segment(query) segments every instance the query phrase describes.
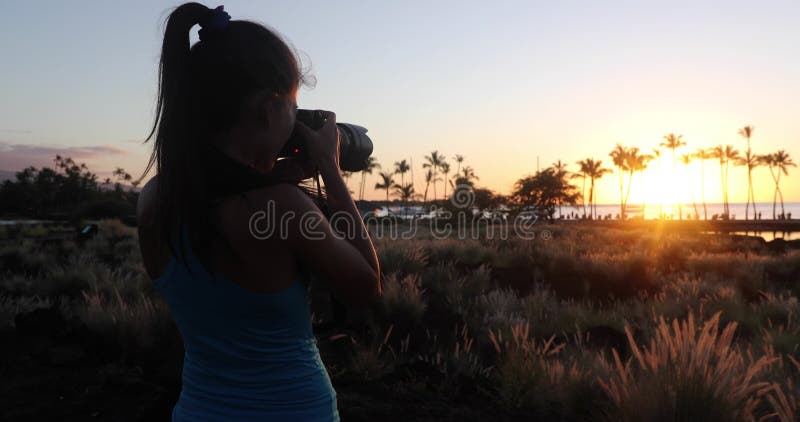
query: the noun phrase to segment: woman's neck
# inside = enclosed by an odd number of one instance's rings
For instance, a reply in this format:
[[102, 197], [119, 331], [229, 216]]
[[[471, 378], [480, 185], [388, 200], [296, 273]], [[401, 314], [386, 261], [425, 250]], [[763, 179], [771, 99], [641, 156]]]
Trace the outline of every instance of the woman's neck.
[[270, 161], [265, 153], [261, 151], [257, 151], [252, 145], [246, 141], [242, 141], [242, 138], [232, 134], [226, 138], [220, 137], [216, 138], [213, 142], [218, 149], [233, 159], [247, 166], [252, 168], [261, 173], [267, 173], [272, 170], [274, 163]]

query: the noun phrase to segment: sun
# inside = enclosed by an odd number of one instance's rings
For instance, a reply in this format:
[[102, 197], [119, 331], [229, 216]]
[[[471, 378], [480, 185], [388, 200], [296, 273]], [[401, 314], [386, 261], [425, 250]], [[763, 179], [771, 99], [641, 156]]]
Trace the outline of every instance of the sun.
[[658, 168], [650, 168], [644, 171], [640, 178], [638, 185], [638, 193], [639, 201], [643, 200], [648, 206], [647, 214], [650, 219], [658, 216], [657, 206], [662, 210], [666, 217], [673, 214], [678, 204], [686, 201], [683, 197], [686, 193], [685, 189], [680, 188], [686, 181], [682, 179], [672, 177], [669, 172], [665, 171], [659, 172]]

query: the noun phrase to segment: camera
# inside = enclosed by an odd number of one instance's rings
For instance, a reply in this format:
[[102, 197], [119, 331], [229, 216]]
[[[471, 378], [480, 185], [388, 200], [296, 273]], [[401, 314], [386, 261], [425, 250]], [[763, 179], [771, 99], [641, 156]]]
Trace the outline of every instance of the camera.
[[[367, 129], [358, 125], [346, 123], [335, 123], [341, 135], [339, 164], [341, 170], [353, 172], [362, 171], [366, 166], [366, 160], [372, 154], [373, 146], [371, 139], [366, 135]], [[294, 157], [300, 159], [308, 159], [305, 139], [294, 130], [285, 145], [279, 153], [277, 157]], [[327, 120], [321, 110], [297, 109], [296, 119], [300, 121], [313, 130], [319, 130]]]

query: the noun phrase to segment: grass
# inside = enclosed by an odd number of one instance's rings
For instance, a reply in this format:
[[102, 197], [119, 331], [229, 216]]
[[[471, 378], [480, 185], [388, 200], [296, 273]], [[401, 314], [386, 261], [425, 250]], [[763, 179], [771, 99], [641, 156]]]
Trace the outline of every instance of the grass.
[[[800, 251], [774, 252], [758, 242], [718, 235], [552, 226], [553, 239], [438, 239], [424, 235], [402, 240], [376, 239], [383, 276], [383, 298], [360, 322], [320, 336], [322, 358], [341, 397], [356, 391], [372, 400], [421, 400], [444, 411], [470, 405], [476, 413], [489, 410], [496, 420], [540, 419], [545, 420], [796, 420], [800, 412], [800, 305], [797, 300], [800, 283]], [[135, 230], [113, 220], [101, 222], [98, 236], [84, 243], [40, 244], [41, 230], [6, 231], [7, 241], [0, 251], [0, 332], [13, 332], [15, 316], [52, 305], [66, 314], [77, 316], [89, 331], [114, 345], [116, 364], [161, 376], [157, 382], [169, 389], [180, 385], [179, 371], [163, 369], [182, 358], [180, 338], [166, 306], [143, 271]], [[397, 417], [376, 405], [366, 419]], [[324, 304], [311, 303], [313, 311]]]

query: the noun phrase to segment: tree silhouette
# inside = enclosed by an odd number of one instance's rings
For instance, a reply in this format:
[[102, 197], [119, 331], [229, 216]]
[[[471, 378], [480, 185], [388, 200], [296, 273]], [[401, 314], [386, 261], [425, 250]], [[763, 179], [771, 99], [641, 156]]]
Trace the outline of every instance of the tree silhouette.
[[436, 177], [433, 168], [429, 168], [425, 175], [425, 179], [426, 185], [424, 193], [423, 202], [427, 202], [427, 199], [428, 189], [431, 183], [435, 183], [437, 181], [441, 180], [440, 178]]
[[[406, 186], [404, 180], [404, 176], [411, 168], [407, 161], [404, 159], [394, 163], [395, 167], [395, 173], [401, 175], [401, 181], [400, 185], [395, 186], [395, 193], [398, 187], [402, 189]], [[402, 194], [398, 196], [400, 196], [404, 214], [405, 216], [407, 205], [407, 197], [403, 197]], [[413, 192], [413, 179], [410, 184], [412, 188], [412, 194]]]
[[632, 182], [634, 173], [639, 170], [639, 164], [640, 156], [638, 153], [640, 148], [636, 147], [631, 147], [626, 150], [624, 158], [628, 172], [629, 178], [628, 182], [625, 196], [624, 201], [624, 208], [627, 214], [627, 207], [629, 199], [629, 195], [631, 190]]
[[[444, 158], [444, 157], [436, 151], [432, 151], [430, 155], [424, 157], [425, 161], [423, 164], [423, 168], [428, 168], [432, 171], [432, 175], [431, 179], [433, 184], [433, 197], [435, 202], [437, 196], [436, 185], [436, 181], [440, 181], [441, 179], [437, 177], [437, 172]], [[427, 186], [426, 189], [427, 192]]]
[[520, 207], [531, 206], [547, 214], [549, 219], [553, 219], [556, 206], [563, 204], [575, 204], [580, 196], [577, 188], [569, 183], [566, 172], [561, 172], [553, 167], [549, 167], [531, 176], [524, 177], [516, 181], [510, 199]]
[[785, 219], [786, 217], [784, 206], [784, 201], [780, 187], [781, 174], [788, 176], [788, 168], [797, 166], [790, 157], [784, 150], [780, 150], [775, 153], [765, 155], [761, 157], [762, 162], [768, 166], [774, 182], [775, 182], [775, 191], [773, 197], [773, 219], [776, 219], [776, 201], [778, 196], [780, 196], [781, 204], [781, 219]]
[[365, 189], [366, 174], [372, 174], [373, 170], [382, 168], [377, 161], [377, 157], [371, 156], [367, 158], [364, 169], [361, 172], [361, 181], [359, 193], [359, 200], [363, 200], [364, 193]]
[[[118, 181], [114, 190], [101, 189], [97, 175], [90, 171], [85, 163], [76, 163], [72, 158], [55, 155], [53, 168], [47, 167], [38, 168], [30, 166], [16, 173], [14, 181], [7, 180], [0, 184], [0, 214], [38, 218], [68, 218], [72, 220], [83, 218], [116, 217], [127, 217], [134, 213], [136, 200], [138, 193], [134, 190], [124, 191], [121, 187], [120, 182], [130, 182], [133, 178], [121, 168], [116, 168], [112, 175]], [[105, 181], [110, 185], [113, 179], [109, 177]]]
[[[587, 218], [585, 195], [585, 191], [586, 179], [588, 176], [588, 162], [592, 159], [589, 158], [575, 162], [579, 167], [579, 172], [572, 175], [571, 178], [582, 178], [581, 197], [583, 212], [583, 218]], [[591, 201], [591, 193], [590, 196], [590, 211], [592, 206]]]
[[[559, 160], [553, 163], [552, 167], [556, 172], [558, 177], [566, 178], [571, 177], [567, 169], [567, 164], [563, 162], [559, 158]], [[563, 217], [561, 203], [560, 202], [558, 206], [559, 218]]]
[[706, 160], [714, 158], [713, 152], [706, 149], [700, 148], [695, 152], [694, 157], [700, 161], [701, 167], [701, 199], [703, 207], [704, 213], [704, 220], [708, 220], [707, 213], [707, 206], [705, 196], [705, 168], [704, 164]]
[[457, 164], [457, 168], [455, 173], [457, 178], [460, 173], [461, 164], [464, 160], [464, 156], [457, 154], [453, 156]]
[[401, 186], [405, 186], [404, 178], [404, 174], [406, 173], [410, 170], [410, 166], [409, 165], [405, 159], [402, 160], [394, 163], [395, 167], [395, 173], [400, 175], [401, 177]]
[[720, 168], [721, 182], [723, 198], [723, 218], [728, 219], [731, 217], [730, 212], [728, 196], [728, 178], [729, 164], [731, 160], [737, 160], [739, 157], [739, 152], [733, 146], [729, 145], [724, 146], [718, 145], [712, 149], [712, 157], [719, 159]]
[[617, 143], [614, 149], [608, 154], [612, 159], [613, 164], [617, 167], [618, 171], [617, 171], [619, 182], [620, 206], [620, 219], [625, 220], [625, 201], [623, 193], [624, 189], [624, 175], [627, 170], [628, 172], [628, 152], [627, 148], [618, 143]]
[[419, 196], [414, 190], [413, 183], [403, 185], [399, 185], [395, 184], [393, 187], [394, 191], [394, 194], [398, 196], [405, 205], [409, 200], [414, 199]]
[[389, 205], [389, 192], [392, 187], [396, 185], [393, 179], [393, 173], [385, 171], [379, 173], [380, 180], [382, 181], [375, 184], [375, 189], [384, 189], [386, 192], [386, 198], [387, 210]]
[[440, 163], [440, 168], [444, 177], [443, 179], [444, 183], [443, 182], [444, 188], [444, 200], [447, 200], [447, 189], [448, 175], [450, 171], [450, 166], [448, 162], [442, 161], [441, 165]]
[[[661, 181], [662, 172], [661, 169], [661, 161], [662, 151], [657, 148], [653, 148], [653, 156], [656, 161], [657, 159], [657, 180]], [[659, 219], [664, 219], [663, 204], [663, 200], [660, 200], [658, 206], [659, 204]]]
[[479, 180], [478, 176], [475, 173], [471, 166], [465, 166], [461, 171], [461, 173], [455, 176], [455, 181], [451, 181], [451, 187], [455, 190], [458, 185], [464, 184], [469, 186], [474, 187], [474, 181]]
[[586, 176], [590, 178], [590, 186], [589, 203], [592, 210], [593, 219], [597, 219], [596, 210], [595, 181], [601, 179], [604, 175], [613, 172], [609, 169], [603, 168], [601, 159], [596, 161], [590, 158], [584, 160], [586, 165], [585, 172]]
[[681, 163], [683, 163], [686, 169], [687, 174], [687, 178], [688, 188], [691, 194], [692, 203], [696, 218], [698, 215], [699, 217], [699, 212], [697, 206], [694, 191], [692, 180], [690, 173], [690, 165], [694, 158], [694, 154], [683, 154], [680, 158]]
[[755, 127], [749, 125], [741, 128], [738, 132], [739, 135], [746, 139], [747, 143], [747, 148], [744, 157], [738, 160], [739, 165], [747, 166], [748, 188], [747, 195], [745, 221], [749, 219], [749, 208], [752, 201], [754, 215], [754, 220], [757, 212], [754, 195], [754, 191], [752, 181], [752, 169], [759, 164], [759, 159], [751, 153], [750, 142]]
[[[634, 174], [638, 172], [643, 183], [643, 173], [646, 169], [650, 160], [654, 157], [648, 154], [639, 154], [639, 150], [637, 147], [633, 147], [628, 150], [628, 154], [627, 158], [630, 176], [625, 202], [626, 207], [627, 207], [629, 196]], [[642, 197], [643, 202], [642, 207], [642, 219], [644, 219], [645, 203], [644, 194]]]
[[757, 167], [763, 163], [759, 155], [753, 154], [749, 151], [747, 151], [744, 156], [736, 158], [735, 165], [739, 166], [746, 167], [748, 175], [748, 195], [746, 209], [745, 220], [749, 219], [749, 206], [752, 201], [754, 211], [753, 215], [755, 220], [757, 216], [756, 207], [754, 197], [754, 190], [750, 181], [753, 169]]
[[[663, 136], [664, 141], [659, 144], [659, 146], [669, 148], [672, 152], [673, 172], [672, 177], [674, 181], [677, 177], [677, 168], [676, 149], [687, 144], [682, 139], [683, 135], [675, 135], [673, 132]], [[682, 219], [682, 199], [678, 198], [677, 207], [678, 205], [680, 219]]]

